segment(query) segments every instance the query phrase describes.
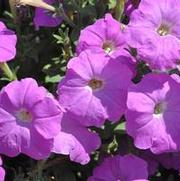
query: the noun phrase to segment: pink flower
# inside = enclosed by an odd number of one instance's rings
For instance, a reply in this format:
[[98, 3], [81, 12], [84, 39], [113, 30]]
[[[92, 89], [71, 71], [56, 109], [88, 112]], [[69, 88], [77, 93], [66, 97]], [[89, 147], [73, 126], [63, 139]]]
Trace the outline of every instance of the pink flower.
[[180, 28], [179, 30], [180, 20], [179, 18], [180, 14], [180, 2], [177, 0], [162, 0], [158, 1], [148, 0], [141, 0], [140, 4], [138, 9], [134, 10], [131, 15], [129, 25], [125, 29], [125, 35], [127, 43], [132, 47], [137, 49], [138, 54], [140, 59], [146, 62], [150, 67], [150, 68], [159, 70], [164, 71], [171, 69], [176, 68], [180, 54]]
[[93, 172], [93, 176], [88, 179], [88, 181], [122, 181], [120, 180], [127, 181], [147, 181], [148, 175], [147, 169], [147, 165], [145, 161], [133, 155], [129, 155], [121, 156], [117, 155], [119, 156], [110, 157], [106, 159], [105, 160], [101, 165], [95, 168]]
[[100, 54], [94, 53], [90, 51], [83, 51], [79, 56], [74, 58], [68, 63], [68, 67], [66, 75], [64, 79], [60, 83], [58, 88], [59, 98], [60, 103], [64, 108], [73, 113], [80, 116], [84, 117], [83, 124], [87, 126], [99, 126], [103, 124], [106, 118], [112, 121], [118, 121], [120, 117], [124, 114], [126, 107], [127, 89], [131, 83], [132, 73], [126, 65], [121, 63], [120, 59], [126, 59], [127, 57], [122, 56], [118, 59], [112, 59], [104, 54]]
[[[51, 12], [45, 9], [41, 8], [36, 8], [35, 12], [34, 21], [34, 22], [36, 29], [39, 29], [40, 26], [47, 27], [55, 27], [57, 26], [62, 22], [62, 18], [60, 17], [54, 17], [53, 12]], [[46, 0], [43, 2], [45, 2], [51, 5], [57, 1], [55, 0]]]
[[8, 29], [7, 28], [4, 24], [4, 23], [0, 21], [0, 62], [5, 62], [10, 60], [14, 58], [16, 54], [16, 49], [15, 45], [16, 47], [17, 38], [14, 32]]
[[0, 181], [4, 181], [5, 177], [5, 170], [1, 167], [2, 165], [2, 160], [0, 156]]
[[123, 54], [124, 53], [125, 55], [127, 51], [124, 50], [124, 48], [127, 48], [125, 40], [123, 33], [123, 25], [121, 25], [118, 21], [113, 18], [111, 14], [106, 14], [104, 18], [100, 19], [99, 19], [93, 24], [89, 26], [82, 30], [80, 36], [77, 47], [77, 53], [79, 54], [83, 51], [87, 49], [90, 49], [96, 52], [103, 52], [112, 57], [116, 57]]
[[51, 150], [56, 153], [61, 154], [69, 155], [71, 160], [82, 164], [82, 165], [86, 164], [90, 161], [90, 157], [89, 154], [100, 146], [101, 142], [99, 136], [95, 133], [89, 131], [88, 127], [83, 126], [81, 123], [83, 121], [81, 117], [75, 115], [67, 112], [68, 113], [65, 113], [61, 122], [61, 131], [55, 138], [54, 144], [54, 148]]
[[[136, 71], [135, 69], [136, 61], [130, 54], [126, 49], [128, 49], [123, 32], [123, 25], [113, 18], [111, 14], [106, 14], [104, 18], [97, 20], [94, 24], [89, 26], [82, 30], [79, 38], [76, 51], [78, 55], [83, 51], [89, 49], [93, 51], [91, 52], [98, 53], [104, 53], [108, 56], [113, 57], [111, 58], [119, 58], [119, 60], [120, 61], [128, 65], [131, 70], [132, 70], [135, 75]], [[122, 55], [128, 57], [123, 59], [118, 57]]]
[[60, 129], [60, 124], [62, 113], [58, 103], [54, 99], [53, 97], [48, 95], [48, 93], [44, 87], [38, 87], [36, 81], [30, 78], [27, 78], [20, 81], [13, 81], [3, 88], [0, 94], [0, 153], [13, 157], [18, 155], [19, 153], [23, 153], [35, 159], [42, 159], [48, 157], [53, 146], [53, 140], [55, 136], [59, 133]]
[[127, 108], [128, 108], [126, 113], [127, 123], [126, 125], [128, 134], [132, 136], [134, 139], [135, 146], [141, 149], [149, 149], [156, 154], [173, 151], [180, 151], [180, 126], [179, 128], [180, 118], [180, 85], [175, 79], [170, 76], [166, 74], [154, 74], [152, 73], [145, 76], [138, 84], [134, 85], [129, 88], [127, 103]]

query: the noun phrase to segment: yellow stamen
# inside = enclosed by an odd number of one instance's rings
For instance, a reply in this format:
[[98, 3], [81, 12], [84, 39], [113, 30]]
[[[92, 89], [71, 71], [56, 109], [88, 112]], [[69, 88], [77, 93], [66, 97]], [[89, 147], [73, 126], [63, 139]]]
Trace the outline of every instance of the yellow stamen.
[[17, 118], [21, 121], [24, 122], [31, 122], [32, 120], [32, 114], [28, 111], [26, 109], [22, 109], [16, 113]]
[[106, 41], [104, 42], [102, 47], [107, 54], [111, 53], [115, 48], [114, 44], [112, 44], [114, 43], [110, 41]]
[[93, 79], [91, 80], [90, 80], [88, 85], [89, 85], [93, 90], [102, 88], [103, 84], [103, 82], [101, 80]]
[[167, 36], [165, 35], [169, 34], [170, 30], [169, 26], [162, 24], [158, 29], [157, 31], [160, 36]]

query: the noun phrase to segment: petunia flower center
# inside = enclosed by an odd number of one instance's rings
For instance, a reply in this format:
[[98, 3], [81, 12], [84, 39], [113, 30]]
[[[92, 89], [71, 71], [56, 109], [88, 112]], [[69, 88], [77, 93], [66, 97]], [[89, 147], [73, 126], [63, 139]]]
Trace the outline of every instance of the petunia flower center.
[[162, 23], [160, 27], [159, 27], [157, 31], [160, 36], [165, 36], [169, 34], [170, 32], [170, 27], [167, 25], [163, 24]]
[[99, 89], [103, 87], [103, 81], [102, 80], [92, 79], [91, 79], [88, 84], [93, 90]]
[[156, 104], [154, 108], [154, 114], [157, 115], [164, 113], [164, 112], [166, 108], [166, 103], [162, 102], [161, 102], [157, 104]]
[[17, 113], [16, 111], [16, 115], [17, 119], [23, 122], [31, 122], [32, 120], [32, 114], [28, 111], [25, 109], [24, 108], [20, 109]]
[[109, 41], [106, 41], [104, 42], [102, 47], [107, 54], [113, 53], [112, 52], [115, 48], [115, 46], [113, 42]]

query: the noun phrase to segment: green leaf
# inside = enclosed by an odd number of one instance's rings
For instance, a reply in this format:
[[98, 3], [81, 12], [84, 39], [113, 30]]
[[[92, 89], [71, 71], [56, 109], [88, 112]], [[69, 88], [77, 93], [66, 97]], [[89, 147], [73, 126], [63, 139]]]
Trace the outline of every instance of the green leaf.
[[115, 128], [114, 131], [125, 131], [126, 130], [125, 127], [125, 122], [123, 122], [119, 123]]
[[109, 0], [108, 5], [109, 9], [114, 9], [116, 5], [116, 0]]
[[121, 20], [124, 10], [125, 2], [125, 0], [116, 0], [115, 14], [116, 19], [119, 21]]
[[108, 146], [107, 151], [109, 154], [114, 152], [117, 151], [118, 147], [118, 144], [116, 139], [115, 136], [113, 140]]
[[47, 75], [45, 78], [45, 82], [48, 83], [58, 83], [61, 79], [62, 77], [60, 75], [56, 75], [51, 77]]

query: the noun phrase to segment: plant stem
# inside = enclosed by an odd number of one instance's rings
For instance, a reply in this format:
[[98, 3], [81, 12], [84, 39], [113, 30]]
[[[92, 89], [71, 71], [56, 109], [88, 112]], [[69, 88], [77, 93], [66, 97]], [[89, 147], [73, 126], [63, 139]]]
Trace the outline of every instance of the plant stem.
[[14, 23], [17, 23], [18, 21], [17, 11], [16, 6], [15, 0], [9, 0], [9, 4], [10, 8], [14, 21]]
[[60, 3], [59, 7], [56, 8], [57, 15], [62, 17], [66, 23], [67, 22], [71, 27], [75, 27], [76, 26], [72, 20], [67, 16], [64, 10], [62, 5]]
[[40, 181], [42, 180], [42, 174], [44, 165], [46, 161], [47, 160], [39, 160], [37, 164], [37, 171], [38, 169], [37, 176], [37, 180]]
[[17, 76], [16, 75], [10, 68], [7, 63], [3, 62], [5, 63], [0, 63], [0, 67], [4, 74], [10, 81], [17, 80]]
[[119, 21], [121, 20], [124, 9], [125, 4], [125, 0], [116, 0], [115, 14], [115, 18]]

